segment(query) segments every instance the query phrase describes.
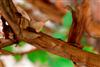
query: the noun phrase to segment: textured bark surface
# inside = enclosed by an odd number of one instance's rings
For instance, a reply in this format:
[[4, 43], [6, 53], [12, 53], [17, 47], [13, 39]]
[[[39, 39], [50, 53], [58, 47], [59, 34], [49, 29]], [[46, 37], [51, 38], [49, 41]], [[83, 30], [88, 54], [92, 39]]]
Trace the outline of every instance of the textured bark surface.
[[[19, 41], [22, 40], [35, 46], [39, 49], [41, 49], [52, 53], [63, 57], [65, 58], [69, 58], [75, 62], [82, 63], [86, 65], [88, 67], [100, 67], [100, 55], [90, 54], [92, 53], [85, 52], [78, 48], [69, 44], [69, 43], [64, 42], [60, 40], [55, 39], [50, 36], [47, 35], [43, 33], [39, 33], [35, 32], [33, 28], [31, 27], [30, 29], [30, 25], [28, 25], [27, 24], [29, 24], [30, 24], [31, 21], [24, 17], [22, 16], [24, 15], [19, 15], [19, 13], [15, 6], [14, 5], [12, 1], [13, 0], [1, 0], [0, 3], [0, 10], [2, 14], [2, 15], [6, 20], [13, 30]], [[9, 43], [13, 43], [11, 42], [9, 41]], [[26, 22], [26, 24], [25, 26], [24, 22], [25, 24]], [[2, 46], [1, 43], [0, 45]]]

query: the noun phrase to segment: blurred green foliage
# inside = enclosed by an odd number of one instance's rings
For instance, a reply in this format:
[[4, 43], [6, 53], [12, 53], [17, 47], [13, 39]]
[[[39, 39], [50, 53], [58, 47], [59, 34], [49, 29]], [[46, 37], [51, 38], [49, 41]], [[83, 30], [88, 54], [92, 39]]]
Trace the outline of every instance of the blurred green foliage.
[[22, 55], [16, 54], [18, 55], [14, 55], [15, 60], [18, 61], [22, 59]]
[[9, 51], [13, 51], [13, 47], [11, 46], [6, 46], [8, 47], [4, 47], [3, 49]]
[[32, 62], [34, 62], [39, 61], [43, 63], [47, 62], [48, 55], [47, 52], [40, 50], [38, 50], [27, 54], [28, 59]]
[[[52, 34], [53, 37], [59, 39], [63, 40], [63, 41], [67, 39], [67, 37], [68, 37], [66, 32], [70, 29], [72, 22], [72, 15], [71, 11], [67, 11], [62, 20], [62, 22], [63, 20], [62, 25], [58, 31]], [[62, 30], [63, 30], [63, 31], [62, 32]]]
[[49, 65], [49, 67], [74, 67], [74, 65], [72, 61], [68, 59], [63, 58], [49, 53], [41, 50], [37, 50], [37, 51], [32, 52], [27, 55], [28, 59], [32, 62], [35, 63], [33, 62], [40, 61], [42, 63], [48, 63]]
[[87, 45], [83, 47], [83, 50], [87, 52], [94, 53], [95, 55], [96, 51], [94, 51], [94, 47], [90, 46], [87, 46]]
[[64, 41], [64, 39], [65, 41], [67, 37], [66, 34], [60, 33], [53, 33], [52, 35], [53, 37]]
[[71, 26], [72, 22], [72, 15], [71, 11], [70, 11], [66, 12], [66, 13], [63, 18], [63, 21], [62, 26], [67, 29], [68, 27], [68, 30]]
[[53, 57], [49, 57], [49, 58], [48, 62], [50, 67], [74, 67], [74, 65], [72, 61], [68, 59], [67, 59], [57, 56]]
[[18, 43], [18, 46], [24, 46], [26, 43], [27, 42], [21, 41]]

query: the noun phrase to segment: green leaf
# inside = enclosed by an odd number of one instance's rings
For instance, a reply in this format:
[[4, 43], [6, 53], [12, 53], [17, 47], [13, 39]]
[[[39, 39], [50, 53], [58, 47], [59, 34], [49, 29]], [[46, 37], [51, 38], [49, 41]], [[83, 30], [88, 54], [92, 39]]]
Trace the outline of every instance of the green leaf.
[[[68, 12], [64, 15], [63, 19], [63, 23], [61, 27], [58, 31], [58, 32], [53, 33], [52, 35], [53, 37], [58, 39], [65, 40], [67, 39], [66, 32], [70, 27], [72, 23], [72, 13], [70, 11], [66, 11]], [[61, 33], [61, 31], [62, 31], [62, 32]]]
[[32, 62], [34, 62], [38, 60], [39, 61], [43, 63], [45, 63], [47, 60], [48, 55], [45, 51], [39, 50], [32, 52], [27, 55], [28, 59]]
[[74, 67], [74, 65], [72, 61], [71, 60], [60, 57], [58, 58], [51, 58], [49, 59], [49, 63], [50, 67]]
[[52, 37], [63, 40], [63, 41], [66, 40], [67, 36], [65, 34], [61, 33], [54, 33], [53, 32]]
[[70, 28], [70, 27], [72, 23], [72, 15], [71, 11], [67, 11], [63, 18], [63, 27], [66, 28]]
[[88, 52], [95, 53], [94, 48], [91, 46], [84, 46], [83, 50]]
[[6, 46], [8, 47], [4, 47], [3, 49], [9, 51], [13, 51], [13, 47], [11, 46]]
[[27, 42], [21, 41], [17, 44], [20, 46], [24, 46], [26, 43]]
[[22, 57], [21, 55], [14, 55], [15, 60], [19, 61]]

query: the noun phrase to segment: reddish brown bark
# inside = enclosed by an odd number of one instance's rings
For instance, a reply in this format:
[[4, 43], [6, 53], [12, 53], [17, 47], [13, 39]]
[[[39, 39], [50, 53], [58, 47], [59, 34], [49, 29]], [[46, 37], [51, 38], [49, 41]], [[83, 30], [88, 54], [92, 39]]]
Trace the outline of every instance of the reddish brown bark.
[[[71, 45], [69, 45], [69, 43], [64, 42], [60, 40], [55, 39], [50, 36], [47, 35], [43, 33], [39, 33], [35, 32], [33, 28], [31, 27], [30, 29], [30, 25], [29, 25], [22, 24], [25, 23], [27, 24], [31, 23], [32, 25], [31, 21], [27, 20], [28, 19], [22, 16], [23, 15], [18, 15], [19, 13], [15, 7], [12, 1], [13, 0], [1, 0], [0, 3], [0, 8], [2, 15], [7, 21], [9, 25], [10, 25], [14, 32], [17, 37], [18, 37], [19, 41], [22, 40], [35, 46], [39, 49], [41, 49], [52, 53], [63, 57], [65, 58], [69, 58], [75, 62], [81, 62], [85, 64], [86, 66], [91, 67], [100, 67], [100, 56], [98, 55], [93, 54], [83, 51], [80, 49]], [[24, 27], [23, 27], [24, 25], [26, 26]], [[20, 20], [21, 19], [23, 20]], [[78, 36], [78, 33], [77, 34]]]

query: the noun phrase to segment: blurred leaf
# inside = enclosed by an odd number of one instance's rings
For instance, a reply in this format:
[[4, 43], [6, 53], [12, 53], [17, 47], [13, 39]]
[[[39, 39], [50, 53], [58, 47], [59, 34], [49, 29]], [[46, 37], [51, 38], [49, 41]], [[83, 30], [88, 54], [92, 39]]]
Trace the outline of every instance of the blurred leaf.
[[54, 33], [51, 35], [55, 38], [63, 40], [66, 40], [67, 36], [65, 34], [61, 33]]
[[83, 50], [88, 52], [95, 53], [94, 48], [91, 46], [84, 46]]
[[38, 60], [42, 62], [43, 63], [44, 63], [48, 60], [47, 56], [48, 58], [48, 55], [45, 51], [39, 50], [32, 52], [27, 55], [28, 59], [32, 62], [34, 62]]
[[70, 27], [72, 23], [72, 15], [71, 11], [67, 11], [63, 18], [63, 27], [66, 28], [70, 28]]
[[19, 61], [22, 57], [21, 55], [14, 55], [15, 60]]
[[4, 47], [3, 49], [9, 51], [13, 51], [13, 47], [11, 46], [6, 46], [8, 47]]
[[20, 46], [24, 46], [26, 43], [27, 42], [21, 41], [17, 44]]
[[72, 61], [71, 60], [60, 57], [58, 58], [49, 58], [49, 63], [50, 67], [74, 67], [74, 65]]
[[72, 13], [69, 11], [68, 11], [63, 18], [63, 23], [61, 27], [63, 27], [59, 29], [58, 32], [53, 33], [52, 36], [55, 38], [63, 40], [66, 40], [67, 38], [66, 33], [67, 35], [66, 31], [70, 28], [72, 21]]
[[45, 30], [46, 29], [42, 28], [41, 32], [45, 32]]

